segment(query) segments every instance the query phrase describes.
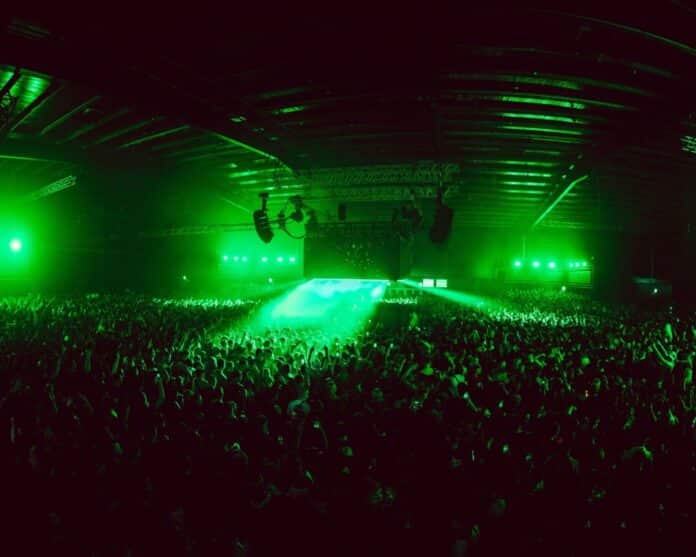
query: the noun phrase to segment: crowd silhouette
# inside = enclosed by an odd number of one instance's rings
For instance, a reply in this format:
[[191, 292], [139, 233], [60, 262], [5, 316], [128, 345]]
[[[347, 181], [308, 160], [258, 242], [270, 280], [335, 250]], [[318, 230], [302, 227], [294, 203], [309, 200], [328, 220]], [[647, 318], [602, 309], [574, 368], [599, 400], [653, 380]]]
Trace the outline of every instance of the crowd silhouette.
[[366, 328], [350, 337], [335, 338], [317, 329], [249, 330], [245, 325], [262, 304], [253, 301], [165, 300], [134, 295], [38, 296], [0, 298], [0, 443], [5, 514], [3, 545], [19, 554], [112, 556], [139, 555], [497, 555], [512, 548], [519, 555], [585, 555], [614, 551], [650, 554], [692, 546], [693, 500], [696, 483], [696, 392], [693, 382], [696, 317], [607, 305], [569, 292], [516, 290], [505, 293], [494, 307], [464, 307], [429, 296], [419, 296], [416, 303], [379, 305]]

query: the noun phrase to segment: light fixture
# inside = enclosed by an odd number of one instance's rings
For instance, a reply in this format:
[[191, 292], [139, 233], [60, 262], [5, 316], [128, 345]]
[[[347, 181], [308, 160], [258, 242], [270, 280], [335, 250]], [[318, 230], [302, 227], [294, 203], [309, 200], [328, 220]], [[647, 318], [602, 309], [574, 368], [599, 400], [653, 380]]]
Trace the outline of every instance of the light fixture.
[[555, 269], [556, 267], [556, 263], [553, 261], [552, 261], [548, 263], [548, 267], [551, 269]]
[[540, 264], [540, 262], [538, 261], [534, 261], [532, 264], [534, 268], [539, 268]]
[[222, 258], [223, 260], [223, 261], [227, 262], [229, 260], [229, 256], [225, 254], [225, 256], [224, 254]]
[[294, 263], [296, 262], [296, 258], [294, 257], [290, 257], [289, 260], [290, 263]]
[[276, 260], [277, 260], [278, 263], [282, 263], [283, 262], [283, 258], [282, 256], [278, 256]]
[[262, 207], [253, 212], [253, 217], [254, 223], [257, 234], [263, 243], [270, 243], [274, 236], [267, 210], [267, 206], [269, 195], [267, 192], [262, 192], [260, 195], [262, 202]]
[[294, 210], [288, 217], [296, 222], [302, 222], [304, 218], [304, 214], [302, 210], [304, 204], [302, 198], [299, 196], [292, 196], [288, 201], [293, 204]]
[[234, 256], [233, 259], [236, 262], [240, 261], [239, 260], [239, 256]]
[[514, 267], [519, 268], [523, 267], [522, 266], [522, 262], [519, 260], [515, 260], [514, 263]]

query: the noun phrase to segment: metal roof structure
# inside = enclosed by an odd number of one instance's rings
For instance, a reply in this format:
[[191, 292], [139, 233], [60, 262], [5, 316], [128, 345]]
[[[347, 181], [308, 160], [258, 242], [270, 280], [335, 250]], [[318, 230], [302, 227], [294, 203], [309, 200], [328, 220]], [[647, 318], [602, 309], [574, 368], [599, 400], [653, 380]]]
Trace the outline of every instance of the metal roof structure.
[[[231, 201], [248, 207], [266, 190], [277, 204], [298, 193], [327, 207], [343, 202], [355, 204], [364, 218], [383, 219], [413, 188], [421, 197], [433, 197], [438, 184], [448, 186], [447, 202], [455, 209], [455, 226], [637, 230], [673, 223], [684, 215], [685, 197], [696, 181], [696, 11], [684, 2], [671, 1], [624, 8], [587, 3], [572, 10], [539, 5], [504, 9], [496, 4], [478, 13], [360, 17], [266, 17], [260, 12], [235, 25], [221, 17], [111, 19], [107, 28], [64, 16], [6, 17], [0, 37], [0, 97], [3, 101], [0, 134], [0, 173], [22, 177], [21, 196], [101, 161], [132, 168], [147, 165], [199, 177]], [[207, 225], [188, 219], [180, 220], [182, 226]], [[205, 195], [195, 183], [188, 195]]]

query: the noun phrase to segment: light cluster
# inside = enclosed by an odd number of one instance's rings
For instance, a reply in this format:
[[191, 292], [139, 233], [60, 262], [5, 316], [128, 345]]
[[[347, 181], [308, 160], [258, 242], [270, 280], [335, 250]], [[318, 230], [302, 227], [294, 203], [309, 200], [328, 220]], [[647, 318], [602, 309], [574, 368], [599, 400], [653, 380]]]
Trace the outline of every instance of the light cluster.
[[[245, 255], [235, 255], [231, 256], [225, 253], [222, 257], [222, 261], [225, 263], [233, 262], [231, 263], [247, 263], [252, 259]], [[297, 260], [294, 256], [287, 257], [281, 256], [274, 257], [276, 262], [281, 264], [286, 262], [291, 264], [295, 264]], [[263, 256], [257, 260], [263, 263], [267, 263], [273, 259], [267, 256]]]
[[[547, 268], [551, 270], [556, 270], [560, 268], [558, 262], [551, 260], [541, 263], [543, 262], [539, 260], [533, 260], [530, 262], [526, 262], [520, 259], [513, 260], [512, 266], [516, 269], [522, 269], [528, 264], [535, 269], [540, 269], [543, 267]], [[588, 268], [588, 261], [572, 261], [567, 263], [567, 268], [572, 269]]]

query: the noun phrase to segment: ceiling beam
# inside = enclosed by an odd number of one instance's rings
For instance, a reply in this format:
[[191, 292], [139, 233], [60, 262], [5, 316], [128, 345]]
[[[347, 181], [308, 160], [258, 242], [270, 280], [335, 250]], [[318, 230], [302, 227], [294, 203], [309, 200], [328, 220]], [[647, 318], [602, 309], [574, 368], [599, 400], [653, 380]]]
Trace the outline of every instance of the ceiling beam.
[[0, 35], [0, 51], [11, 52], [15, 65], [88, 85], [125, 103], [156, 114], [160, 114], [219, 135], [236, 144], [255, 151], [292, 169], [302, 168], [308, 165], [308, 161], [289, 152], [282, 146], [280, 141], [271, 141], [254, 128], [259, 124], [251, 120], [236, 122], [230, 121], [230, 114], [247, 114], [250, 108], [239, 101], [232, 102], [223, 109], [211, 107], [198, 98], [164, 82], [159, 78], [124, 64], [114, 63], [114, 55], [104, 54], [111, 62], [94, 65], [95, 53], [82, 45], [70, 45], [68, 40], [62, 43], [35, 41], [30, 41], [4, 33]]
[[74, 107], [74, 108], [63, 114], [42, 128], [42, 129], [38, 135], [43, 136], [50, 132], [69, 120], [76, 115], [80, 113], [93, 104], [101, 99], [101, 96], [96, 95], [91, 97]]
[[15, 69], [11, 77], [4, 85], [0, 90], [0, 98], [1, 98], [10, 91], [15, 84], [19, 79], [21, 77], [21, 73], [19, 69]]
[[62, 85], [54, 79], [46, 90], [45, 90], [30, 103], [16, 116], [6, 123], [0, 131], [5, 131], [11, 133], [30, 115], [45, 102], [61, 90]]
[[546, 205], [542, 210], [538, 217], [535, 219], [530, 227], [530, 231], [536, 228], [544, 219], [563, 199], [576, 186], [589, 178], [589, 174], [587, 174], [575, 179], [563, 188], [561, 188], [547, 201]]

